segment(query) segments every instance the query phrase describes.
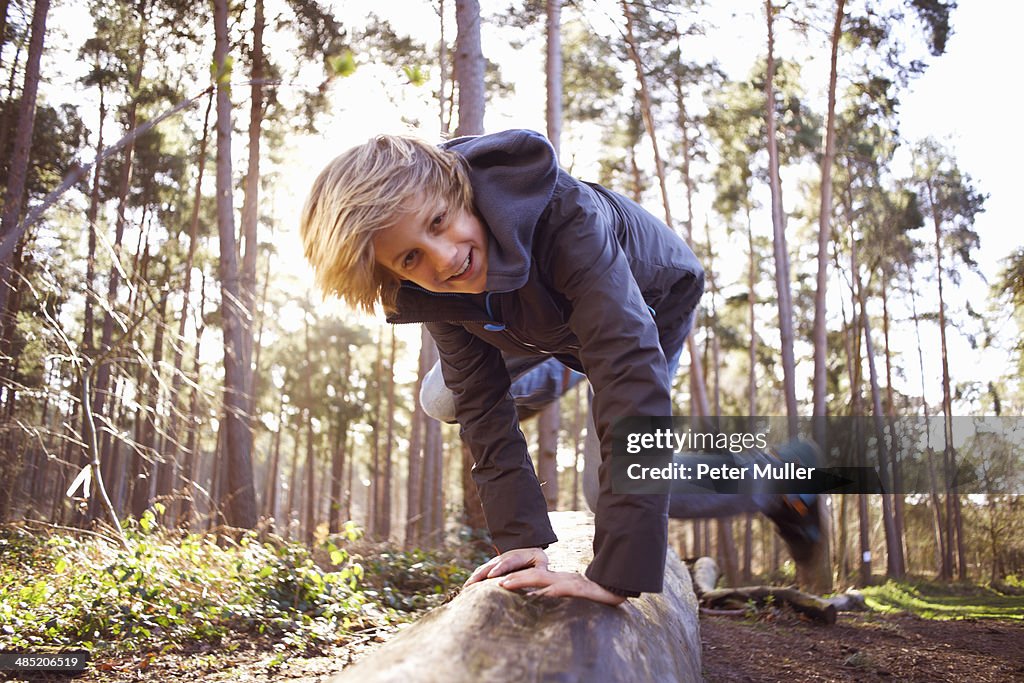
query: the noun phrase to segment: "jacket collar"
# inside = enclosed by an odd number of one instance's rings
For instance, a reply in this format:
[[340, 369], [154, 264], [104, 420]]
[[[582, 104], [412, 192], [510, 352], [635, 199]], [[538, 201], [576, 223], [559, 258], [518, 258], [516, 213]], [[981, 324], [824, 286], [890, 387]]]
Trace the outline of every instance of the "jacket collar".
[[388, 322], [393, 324], [423, 322], [446, 322], [455, 323], [478, 322], [485, 323], [491, 321], [487, 312], [465, 295], [454, 293], [441, 293], [431, 292], [409, 281], [403, 281], [396, 298], [396, 311], [389, 313], [386, 318]]

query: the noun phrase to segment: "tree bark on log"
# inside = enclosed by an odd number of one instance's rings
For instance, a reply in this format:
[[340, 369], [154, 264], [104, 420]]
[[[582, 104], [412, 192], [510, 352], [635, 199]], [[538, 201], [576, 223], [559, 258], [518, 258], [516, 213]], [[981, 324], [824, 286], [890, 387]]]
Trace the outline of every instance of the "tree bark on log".
[[[472, 585], [447, 604], [437, 608], [384, 645], [333, 678], [330, 683], [430, 682], [525, 681], [702, 681], [697, 605], [688, 572], [673, 552], [669, 550], [663, 594], [645, 594], [616, 607], [573, 598], [533, 598], [498, 587], [496, 579]], [[592, 558], [593, 517], [588, 512], [551, 512], [550, 517], [560, 541], [547, 550], [553, 569], [582, 571]]]

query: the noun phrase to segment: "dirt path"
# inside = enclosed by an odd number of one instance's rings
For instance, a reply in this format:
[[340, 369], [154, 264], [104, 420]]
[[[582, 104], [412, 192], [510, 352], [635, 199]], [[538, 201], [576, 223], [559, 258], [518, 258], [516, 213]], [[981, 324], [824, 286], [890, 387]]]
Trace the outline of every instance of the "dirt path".
[[927, 620], [908, 614], [842, 614], [836, 625], [829, 627], [814, 625], [791, 616], [784, 616], [768, 621], [754, 621], [727, 617], [705, 616], [701, 619], [704, 673], [710, 683], [768, 682], [785, 680], [802, 681], [869, 681], [985, 683], [1024, 681], [1024, 621], [966, 620], [944, 621]]

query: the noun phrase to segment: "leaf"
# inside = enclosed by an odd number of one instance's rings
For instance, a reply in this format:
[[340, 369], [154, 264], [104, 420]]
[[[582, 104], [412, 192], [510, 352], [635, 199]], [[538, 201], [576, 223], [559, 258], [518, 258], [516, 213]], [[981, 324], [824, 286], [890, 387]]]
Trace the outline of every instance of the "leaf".
[[92, 472], [91, 463], [85, 466], [78, 474], [69, 487], [66, 492], [66, 496], [70, 498], [74, 497], [79, 488], [83, 488], [83, 497], [87, 499], [90, 497]]
[[344, 50], [341, 54], [329, 56], [326, 61], [331, 77], [347, 77], [356, 71], [356, 65], [353, 53], [348, 50]]
[[428, 76], [425, 70], [419, 65], [403, 67], [403, 72], [411, 84], [418, 87], [424, 85], [428, 80]]
[[330, 553], [330, 559], [333, 565], [339, 565], [343, 563], [348, 555], [344, 551], [338, 550], [332, 550]]

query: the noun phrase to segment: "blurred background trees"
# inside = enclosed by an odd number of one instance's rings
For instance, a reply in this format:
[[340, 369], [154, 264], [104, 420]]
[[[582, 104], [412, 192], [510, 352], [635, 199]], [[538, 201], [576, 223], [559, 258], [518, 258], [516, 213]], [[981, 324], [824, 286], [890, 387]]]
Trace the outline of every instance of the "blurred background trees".
[[[315, 294], [296, 250], [295, 211], [313, 177], [295, 172], [304, 151], [395, 110], [403, 128], [431, 138], [525, 126], [547, 131], [565, 169], [643, 202], [690, 242], [708, 269], [708, 292], [676, 385], [679, 415], [875, 415], [874, 439], [898, 416], [1020, 415], [1024, 262], [1019, 248], [996, 274], [981, 271], [976, 220], [986, 206], [985, 190], [942, 139], [906, 140], [900, 130], [902, 100], [956, 34], [955, 3], [845, 0], [802, 8], [765, 3], [753, 18], [762, 35], [743, 69], [727, 68], [706, 48], [708, 35], [729, 41], [729, 22], [702, 2], [407, 1], [374, 15], [361, 3], [302, 0], [184, 3], [173, 0], [92, 0], [85, 11], [43, 0], [3, 0], [0, 27], [0, 184], [4, 188], [0, 254], [0, 520], [33, 519], [60, 525], [88, 525], [133, 516], [163, 502], [165, 523], [198, 529], [263, 528], [312, 543], [355, 519], [371, 537], [417, 546], [439, 545], [453, 530], [483, 525], [456, 428], [426, 419], [415, 397], [437, 353], [420, 329], [390, 328]], [[1024, 569], [1020, 500], [993, 487], [991, 495], [956, 496], [935, 488], [914, 495], [834, 496], [832, 570], [842, 583], [868, 580], [871, 570], [993, 580]], [[581, 388], [524, 426], [552, 508], [578, 507], [586, 390]], [[674, 539], [685, 555], [716, 553], [729, 573], [776, 573], [786, 560], [767, 523], [676, 524]], [[932, 469], [947, 476], [966, 449], [947, 433], [933, 443]], [[979, 380], [971, 360], [952, 356], [965, 345], [980, 354], [1004, 353], [1003, 373]], [[1016, 463], [994, 444], [973, 466], [994, 482]], [[109, 511], [96, 492], [95, 461], [111, 503]], [[902, 477], [895, 447], [890, 476]], [[403, 12], [430, 19], [412, 27]], [[829, 68], [808, 70], [812, 57]]]

